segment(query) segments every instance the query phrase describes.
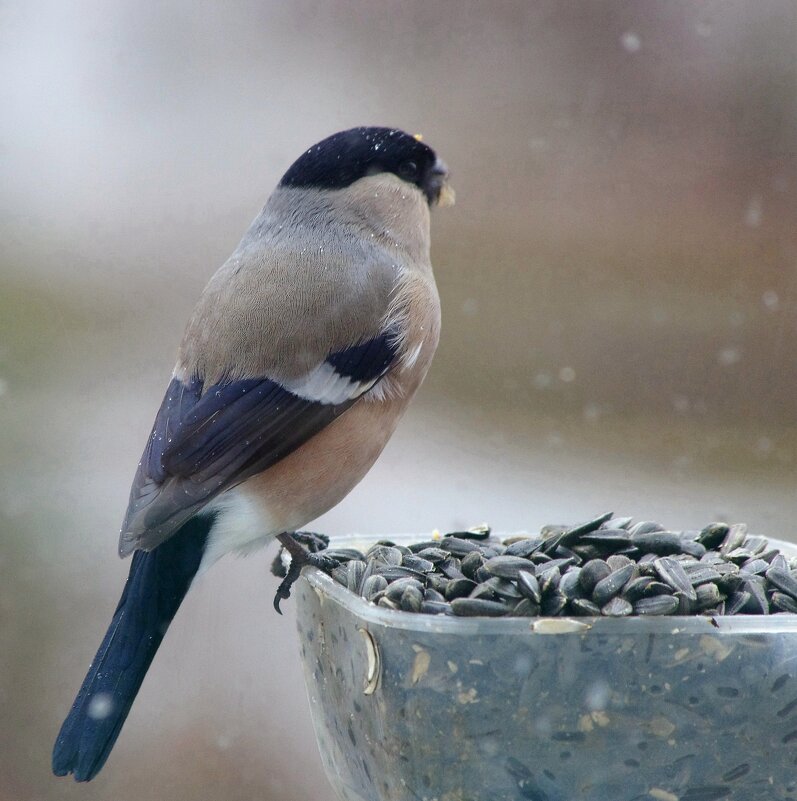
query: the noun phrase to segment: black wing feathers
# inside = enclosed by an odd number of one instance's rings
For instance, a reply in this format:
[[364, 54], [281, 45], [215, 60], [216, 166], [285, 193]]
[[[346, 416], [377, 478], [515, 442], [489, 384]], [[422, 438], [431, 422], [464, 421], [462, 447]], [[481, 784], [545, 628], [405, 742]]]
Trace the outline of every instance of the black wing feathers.
[[176, 378], [169, 385], [135, 478], [120, 543], [120, 552], [124, 555], [138, 547], [153, 548], [219, 493], [272, 466], [306, 442], [344, 412], [382, 377], [394, 361], [397, 347], [393, 333], [385, 332], [370, 340], [330, 354], [325, 361], [339, 379], [348, 379], [350, 386], [345, 400], [332, 403], [300, 396], [270, 378], [244, 379], [218, 383], [206, 388], [197, 378], [184, 382]]

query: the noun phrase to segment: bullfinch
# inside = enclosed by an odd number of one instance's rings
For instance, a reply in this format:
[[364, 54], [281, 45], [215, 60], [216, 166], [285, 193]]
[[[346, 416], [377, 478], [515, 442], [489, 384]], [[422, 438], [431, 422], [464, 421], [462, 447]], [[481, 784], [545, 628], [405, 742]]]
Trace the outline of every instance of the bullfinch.
[[430, 261], [430, 207], [453, 201], [446, 166], [420, 138], [389, 128], [361, 127], [334, 134], [303, 153], [287, 171], [231, 256], [210, 279], [186, 327], [172, 376], [135, 475], [119, 539], [119, 554], [132, 557], [129, 575], [113, 618], [54, 745], [52, 765], [55, 775], [73, 774], [77, 781], [90, 781], [104, 765], [163, 637], [194, 578], [230, 551], [247, 552], [277, 537], [292, 555], [291, 570], [275, 601], [286, 597], [301, 565], [325, 560], [309, 552], [290, 535], [341, 501], [363, 477], [380, 454], [428, 371], [440, 333], [440, 304]]

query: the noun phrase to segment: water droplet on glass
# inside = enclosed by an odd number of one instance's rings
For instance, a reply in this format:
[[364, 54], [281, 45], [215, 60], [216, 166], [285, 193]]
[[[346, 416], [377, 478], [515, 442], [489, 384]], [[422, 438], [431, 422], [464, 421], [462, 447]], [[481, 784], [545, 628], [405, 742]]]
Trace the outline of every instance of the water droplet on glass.
[[630, 53], [634, 53], [639, 51], [641, 47], [641, 39], [635, 32], [627, 31], [621, 37], [621, 43], [623, 48]]
[[763, 215], [763, 198], [760, 194], [756, 194], [749, 201], [745, 214], [745, 223], [751, 227], [758, 227], [761, 223]]
[[766, 309], [770, 311], [777, 311], [779, 307], [779, 298], [777, 294], [774, 290], [766, 290], [762, 296], [762, 302]]
[[767, 456], [773, 449], [773, 441], [767, 436], [760, 436], [755, 444], [755, 452], [760, 456]]
[[479, 306], [478, 301], [474, 298], [467, 298], [462, 305], [462, 312], [467, 315], [471, 316], [475, 315], [478, 311]]
[[587, 707], [592, 711], [596, 711], [605, 709], [608, 703], [609, 697], [609, 686], [604, 682], [600, 681], [596, 681], [587, 688], [586, 699], [585, 697]]
[[576, 377], [575, 371], [572, 367], [568, 366], [563, 366], [559, 371], [559, 376], [560, 380], [566, 383], [569, 383], [574, 381]]
[[719, 363], [724, 366], [731, 366], [738, 363], [741, 359], [741, 355], [738, 348], [729, 346], [721, 349], [717, 356]]
[[592, 402], [588, 402], [583, 409], [583, 416], [585, 421], [590, 422], [595, 422], [602, 416], [602, 411], [599, 404]]
[[550, 387], [552, 383], [552, 379], [551, 375], [547, 373], [542, 372], [535, 375], [533, 379], [533, 383], [536, 388], [541, 390], [546, 389]]
[[678, 394], [673, 397], [673, 406], [675, 410], [680, 413], [684, 413], [688, 411], [690, 406], [690, 402], [688, 397], [682, 394]]
[[110, 714], [113, 708], [113, 697], [108, 693], [99, 692], [90, 701], [88, 705], [87, 712], [88, 717], [95, 720], [101, 720], [107, 718]]
[[708, 38], [712, 33], [712, 26], [708, 22], [704, 21], [699, 21], [695, 26], [695, 31], [698, 36], [702, 38]]
[[548, 446], [552, 448], [558, 448], [562, 446], [564, 441], [563, 437], [560, 433], [556, 431], [551, 431], [548, 435], [546, 439]]

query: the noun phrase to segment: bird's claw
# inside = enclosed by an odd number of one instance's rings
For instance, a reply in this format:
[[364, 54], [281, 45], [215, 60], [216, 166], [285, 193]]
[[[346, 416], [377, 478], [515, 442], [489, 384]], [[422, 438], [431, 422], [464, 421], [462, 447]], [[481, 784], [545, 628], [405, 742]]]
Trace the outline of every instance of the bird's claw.
[[[311, 552], [297, 543], [294, 537], [289, 547], [284, 540], [292, 535], [287, 535], [279, 539], [291, 554], [291, 561], [287, 573], [276, 591], [273, 604], [276, 611], [281, 615], [280, 602], [290, 597], [291, 588], [300, 575], [302, 568], [306, 565], [314, 566], [327, 573], [339, 565], [338, 561], [321, 553]], [[322, 543], [325, 548], [326, 544], [320, 537], [308, 543], [312, 549]]]

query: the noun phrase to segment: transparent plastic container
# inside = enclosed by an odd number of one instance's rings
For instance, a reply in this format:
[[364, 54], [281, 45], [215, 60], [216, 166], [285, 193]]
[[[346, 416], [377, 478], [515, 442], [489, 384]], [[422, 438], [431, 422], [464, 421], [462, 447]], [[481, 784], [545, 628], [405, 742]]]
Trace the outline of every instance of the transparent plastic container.
[[[797, 798], [797, 615], [721, 617], [595, 618], [459, 618], [406, 613], [379, 608], [352, 594], [321, 572], [309, 568], [296, 588], [303, 663], [317, 739], [327, 775], [340, 801], [713, 801], [718, 798], [751, 801]], [[373, 540], [336, 540], [335, 544], [367, 548]], [[797, 554], [796, 546], [770, 541], [788, 555]]]

